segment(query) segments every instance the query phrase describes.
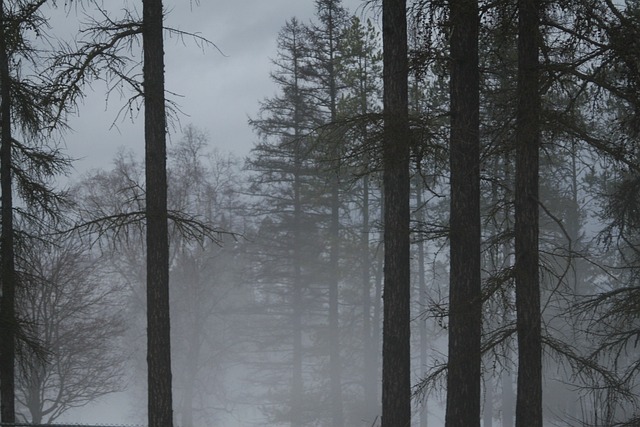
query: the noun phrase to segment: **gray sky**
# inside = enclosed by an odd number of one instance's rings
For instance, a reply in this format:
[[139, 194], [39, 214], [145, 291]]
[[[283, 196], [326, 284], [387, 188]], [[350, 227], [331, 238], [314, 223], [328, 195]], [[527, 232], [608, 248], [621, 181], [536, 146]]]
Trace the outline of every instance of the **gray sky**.
[[[210, 47], [202, 49], [188, 39], [183, 42], [175, 38], [167, 38], [165, 43], [166, 79], [166, 90], [182, 95], [176, 99], [185, 115], [179, 116], [182, 126], [191, 123], [209, 133], [211, 145], [245, 156], [256, 139], [247, 124], [247, 117], [256, 115], [259, 100], [274, 94], [276, 89], [269, 79], [270, 61], [276, 54], [276, 35], [286, 20], [294, 16], [307, 23], [314, 15], [314, 0], [200, 0], [199, 5], [194, 1], [165, 1], [165, 7], [169, 12], [165, 26], [200, 34], [217, 45], [226, 56]], [[124, 146], [129, 147], [139, 153], [143, 151], [143, 115], [139, 114], [133, 123], [129, 119], [116, 121], [117, 128], [110, 129], [124, 100], [115, 95], [105, 102], [105, 87], [101, 84], [93, 84], [94, 90], [80, 106], [79, 117], [71, 118], [70, 125], [74, 130], [65, 137], [68, 154], [79, 159], [74, 168], [80, 173], [96, 167], [108, 166], [118, 148]], [[361, 0], [345, 0], [344, 5], [353, 13], [361, 4]], [[180, 129], [172, 131], [171, 139], [180, 138]], [[67, 20], [76, 19], [72, 14]]]

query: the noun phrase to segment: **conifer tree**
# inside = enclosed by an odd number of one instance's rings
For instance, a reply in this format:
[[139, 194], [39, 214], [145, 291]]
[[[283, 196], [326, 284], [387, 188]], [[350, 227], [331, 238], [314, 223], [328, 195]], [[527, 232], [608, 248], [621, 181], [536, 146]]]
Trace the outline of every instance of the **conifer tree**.
[[539, 90], [538, 38], [539, 2], [535, 0], [519, 0], [518, 5], [519, 22], [518, 29], [518, 90], [516, 141], [515, 231], [515, 262], [516, 302], [518, 337], [518, 370], [516, 412], [516, 427], [541, 427], [543, 422], [542, 413], [542, 357], [538, 239], [539, 227], [538, 212], [539, 195], [538, 188], [540, 94]]
[[[330, 200], [329, 204], [330, 216], [328, 228], [329, 239], [328, 282], [328, 333], [329, 359], [329, 375], [332, 423], [334, 427], [344, 426], [344, 413], [342, 393], [342, 365], [340, 351], [339, 287], [340, 279], [340, 240], [341, 182], [341, 160], [344, 141], [341, 131], [320, 132], [319, 144], [323, 146], [321, 150], [327, 154], [326, 173], [329, 182]], [[338, 118], [338, 101], [342, 85], [339, 74], [343, 58], [342, 43], [347, 22], [347, 15], [341, 0], [315, 0], [318, 23], [310, 28], [309, 35], [311, 57], [308, 66], [306, 78], [311, 82], [313, 95], [320, 110], [324, 112], [324, 122], [318, 125], [335, 124]]]
[[263, 232], [274, 233], [279, 236], [268, 249], [266, 254], [280, 277], [270, 277], [267, 271], [263, 272], [263, 282], [281, 281], [286, 285], [278, 297], [288, 302], [288, 310], [290, 365], [290, 382], [288, 386], [287, 411], [277, 420], [289, 422], [292, 427], [304, 424], [307, 416], [304, 410], [304, 399], [305, 395], [303, 361], [306, 332], [305, 321], [308, 317], [307, 309], [309, 292], [316, 279], [312, 278], [318, 253], [312, 241], [317, 230], [314, 224], [313, 205], [316, 201], [316, 189], [317, 166], [313, 164], [311, 132], [319, 115], [304, 80], [307, 49], [307, 30], [296, 18], [288, 20], [278, 35], [278, 53], [272, 78], [280, 88], [280, 94], [262, 101], [259, 117], [249, 121], [262, 140], [253, 150], [247, 166], [251, 172], [252, 187], [251, 192], [266, 200], [260, 202], [256, 214], [265, 218]]
[[0, 1], [0, 103], [1, 127], [0, 142], [0, 173], [2, 206], [1, 217], [2, 230], [0, 237], [0, 281], [2, 285], [2, 303], [0, 309], [2, 331], [0, 355], [0, 366], [1, 422], [6, 423], [12, 423], [16, 422], [15, 413], [15, 358], [17, 321], [15, 304], [16, 284], [14, 249], [12, 163], [12, 113], [10, 85], [9, 60], [9, 51], [7, 30], [10, 28], [4, 1]]
[[374, 333], [375, 328], [373, 324], [375, 305], [372, 300], [374, 262], [370, 246], [372, 240], [370, 236], [375, 230], [372, 224], [376, 219], [374, 195], [380, 192], [376, 185], [377, 145], [376, 132], [372, 129], [375, 122], [374, 115], [379, 114], [381, 89], [380, 84], [382, 59], [379, 49], [379, 35], [369, 19], [364, 24], [358, 17], [353, 16], [344, 36], [343, 52], [344, 56], [341, 62], [341, 79], [344, 84], [344, 93], [339, 101], [338, 119], [353, 123], [345, 139], [346, 146], [343, 151], [347, 153], [347, 163], [355, 175], [360, 178], [361, 185], [359, 189], [361, 200], [356, 203], [360, 205], [362, 227], [361, 232], [360, 251], [362, 274], [362, 381], [364, 405], [360, 418], [372, 422], [379, 413], [379, 358], [378, 354], [379, 342]]
[[410, 179], [409, 174], [410, 138], [408, 115], [408, 63], [406, 0], [383, 0], [383, 110], [384, 126], [383, 149], [384, 217], [384, 297], [382, 384], [382, 427], [411, 426], [410, 353], [410, 266], [409, 251], [410, 247], [409, 230], [410, 213], [409, 204]]
[[[17, 210], [34, 222], [43, 215], [59, 220], [59, 206], [64, 200], [60, 193], [53, 190], [49, 181], [53, 176], [67, 170], [69, 161], [48, 145], [53, 132], [64, 129], [64, 120], [55, 114], [58, 102], [50, 96], [51, 90], [49, 83], [41, 74], [41, 58], [33, 42], [26, 37], [27, 29], [34, 29], [37, 35], [42, 36], [39, 31], [47, 22], [41, 11], [46, 0], [39, 0], [31, 2], [0, 1], [0, 191], [1, 195], [0, 274], [2, 297], [0, 304], [0, 421], [7, 423], [16, 422], [15, 397], [16, 340], [30, 341], [21, 330], [16, 314], [16, 297], [17, 277], [15, 263], [15, 217]], [[14, 200], [14, 191], [20, 196], [24, 209], [17, 209]]]
[[450, 87], [451, 119], [450, 150], [450, 222], [449, 227], [450, 249], [449, 332], [446, 417], [446, 427], [472, 427], [480, 425], [480, 404], [482, 299], [481, 294], [480, 259], [480, 184], [479, 85], [478, 39], [479, 25], [478, 4], [477, 0], [451, 0], [450, 5], [450, 21], [452, 28], [450, 43], [451, 66]]
[[143, 68], [143, 86], [145, 106], [145, 169], [146, 202], [147, 288], [147, 351], [148, 373], [148, 419], [150, 427], [172, 427], [173, 421], [169, 293], [169, 258], [166, 157], [166, 123], [164, 73], [163, 10], [162, 0], [143, 0], [142, 39], [144, 53]]

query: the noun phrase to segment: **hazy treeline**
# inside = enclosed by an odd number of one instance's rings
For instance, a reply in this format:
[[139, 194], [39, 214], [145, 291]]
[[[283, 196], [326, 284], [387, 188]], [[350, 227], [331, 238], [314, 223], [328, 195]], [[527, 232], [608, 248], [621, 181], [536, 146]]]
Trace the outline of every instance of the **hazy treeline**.
[[[174, 423], [183, 427], [211, 425], [370, 426], [380, 424], [384, 257], [382, 49], [376, 2], [367, 2], [368, 19], [345, 9], [339, 0], [315, 0], [316, 14], [309, 22], [284, 17], [271, 74], [277, 89], [248, 120], [257, 140], [244, 160], [216, 149], [208, 131], [187, 124], [167, 150], [167, 204]], [[543, 385], [544, 425], [633, 425], [637, 424], [638, 320], [638, 237], [640, 204], [638, 180], [640, 2], [569, 0], [539, 4], [538, 61], [535, 91], [539, 97], [538, 229], [531, 231], [537, 236]], [[13, 109], [20, 119], [13, 173], [16, 184], [15, 252], [17, 329], [9, 316], [2, 318], [4, 329], [16, 332], [15, 341], [15, 398], [19, 418], [38, 424], [73, 417], [73, 409], [118, 391], [137, 398], [146, 393], [146, 292], [147, 274], [145, 161], [124, 150], [105, 168], [87, 173], [62, 193], [56, 190], [54, 176], [71, 163], [47, 143], [50, 133], [74, 109], [57, 101], [78, 99], [81, 81], [100, 71], [80, 68], [95, 51], [72, 54], [68, 45], [48, 64], [41, 88], [14, 92], [44, 109], [31, 117], [19, 102]], [[449, 6], [437, 1], [414, 0], [408, 4], [411, 246], [411, 361], [414, 425], [444, 425], [449, 329], [451, 173], [450, 22]], [[480, 163], [479, 168], [481, 295], [481, 391], [474, 399], [481, 404], [482, 426], [513, 426], [515, 421], [518, 362], [516, 291], [516, 188], [518, 181], [522, 76], [519, 72], [518, 14], [523, 2], [501, 1], [478, 3]], [[135, 90], [139, 88], [126, 72], [129, 61], [116, 59], [107, 60], [108, 79], [120, 78]], [[131, 28], [119, 21], [101, 28], [108, 36], [97, 48], [109, 50], [112, 32]], [[139, 404], [131, 405], [132, 422], [145, 415]], [[28, 54], [21, 43], [10, 54]], [[137, 92], [126, 107], [137, 106]], [[16, 10], [32, 10], [19, 1]]]

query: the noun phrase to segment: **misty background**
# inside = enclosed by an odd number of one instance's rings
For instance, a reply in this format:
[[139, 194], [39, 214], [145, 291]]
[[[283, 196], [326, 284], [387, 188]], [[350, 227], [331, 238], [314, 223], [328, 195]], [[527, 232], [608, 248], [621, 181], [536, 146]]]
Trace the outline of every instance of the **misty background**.
[[[166, 32], [166, 90], [176, 113], [170, 117], [168, 155], [169, 211], [181, 220], [170, 226], [171, 319], [175, 424], [182, 427], [291, 425], [324, 426], [341, 417], [344, 426], [379, 426], [383, 287], [381, 136], [382, 70], [380, 17], [375, 2], [323, 0], [166, 1], [166, 26], [185, 33]], [[548, 58], [564, 66], [549, 72], [540, 167], [540, 261], [544, 338], [544, 425], [610, 426], [637, 416], [638, 323], [637, 310], [638, 251], [637, 104], [637, 54], [621, 47], [637, 47], [640, 22], [638, 2], [614, 3], [620, 9], [584, 24], [575, 10], [549, 7], [558, 24], [548, 31]], [[74, 201], [65, 213], [75, 233], [55, 234], [55, 246], [39, 241], [20, 249], [25, 283], [20, 297], [21, 318], [46, 350], [44, 360], [25, 351], [19, 370], [18, 409], [23, 421], [112, 425], [146, 424], [145, 244], [143, 222], [134, 219], [144, 208], [143, 117], [137, 103], [127, 108], [130, 90], [96, 78], [68, 121], [70, 128], [58, 145], [74, 162], [54, 183]], [[444, 426], [448, 323], [449, 255], [449, 108], [446, 15], [436, 2], [415, 1], [410, 9], [411, 219], [411, 318], [413, 426]], [[513, 233], [515, 45], [513, 12], [508, 5], [483, 14], [481, 111], [482, 171], [481, 187], [483, 312], [482, 427], [514, 425], [517, 360]], [[49, 34], [72, 41], [98, 7], [51, 9]], [[115, 15], [141, 6], [124, 1], [96, 3]], [[201, 221], [214, 227], [205, 234], [190, 226]], [[39, 228], [21, 222], [25, 234], [37, 235]], [[129, 54], [139, 61], [140, 46], [134, 43]], [[575, 24], [585, 36], [563, 30]], [[113, 227], [102, 225], [96, 218], [108, 218]]]

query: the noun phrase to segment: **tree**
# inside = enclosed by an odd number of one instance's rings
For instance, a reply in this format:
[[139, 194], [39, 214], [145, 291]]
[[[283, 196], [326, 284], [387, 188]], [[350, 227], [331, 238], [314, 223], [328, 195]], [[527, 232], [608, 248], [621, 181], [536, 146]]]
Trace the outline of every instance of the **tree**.
[[[244, 307], [253, 290], [244, 284], [243, 278], [251, 272], [253, 263], [246, 260], [245, 243], [252, 240], [249, 222], [240, 199], [242, 180], [238, 159], [215, 150], [207, 150], [208, 137], [205, 132], [189, 125], [184, 128], [183, 137], [168, 148], [168, 208], [171, 216], [181, 215], [182, 220], [169, 224], [171, 297], [172, 378], [176, 421], [185, 426], [203, 426], [212, 420], [224, 424], [230, 412], [230, 406], [238, 403], [242, 390], [238, 385], [244, 374], [237, 368], [245, 359], [239, 355], [248, 344]], [[131, 402], [136, 411], [145, 410], [134, 404], [138, 397], [147, 393], [145, 351], [139, 337], [144, 336], [146, 318], [145, 307], [146, 257], [144, 223], [144, 163], [125, 151], [117, 155], [110, 170], [93, 171], [74, 188], [83, 222], [90, 223], [97, 219], [112, 217], [115, 225], [109, 229], [93, 228], [88, 238], [102, 251], [104, 268], [109, 280], [123, 284], [127, 332], [121, 343], [131, 350], [130, 366], [135, 376], [129, 383], [127, 391], [137, 398]], [[188, 227], [194, 221], [217, 225], [217, 230], [245, 229], [247, 240], [220, 230], [215, 240]]]
[[516, 427], [542, 426], [542, 357], [538, 238], [538, 205], [539, 201], [538, 184], [540, 96], [538, 78], [539, 71], [538, 58], [538, 18], [540, 7], [537, 0], [519, 0], [518, 5], [519, 20], [518, 31], [518, 93], [516, 139], [515, 229], [515, 267], [518, 344], [518, 370], [516, 412]]
[[379, 339], [375, 332], [380, 326], [373, 324], [377, 304], [372, 301], [374, 260], [371, 245], [376, 240], [370, 236], [377, 232], [376, 227], [371, 225], [375, 223], [377, 206], [374, 197], [379, 191], [378, 184], [378, 139], [374, 128], [380, 109], [381, 81], [381, 57], [379, 35], [370, 20], [364, 23], [357, 17], [352, 17], [342, 42], [343, 56], [341, 63], [341, 80], [344, 84], [344, 92], [338, 104], [338, 124], [341, 120], [354, 122], [344, 139], [347, 146], [343, 150], [347, 157], [343, 162], [343, 170], [350, 166], [351, 173], [360, 179], [362, 185], [359, 189], [361, 200], [357, 201], [361, 214], [361, 236], [359, 249], [362, 277], [362, 371], [361, 383], [364, 390], [363, 396], [364, 404], [360, 417], [370, 424], [380, 412], [379, 387]]
[[[263, 220], [258, 235], [274, 239], [267, 243], [260, 282], [266, 285], [265, 292], [274, 304], [284, 303], [290, 339], [286, 344], [290, 352], [290, 381], [286, 405], [289, 409], [276, 415], [276, 420], [290, 422], [292, 427], [304, 424], [308, 416], [305, 412], [304, 397], [306, 393], [304, 379], [303, 360], [308, 333], [305, 321], [308, 317], [309, 295], [317, 281], [319, 249], [316, 242], [318, 230], [316, 222], [315, 204], [319, 200], [318, 171], [312, 156], [312, 140], [310, 134], [318, 119], [317, 107], [304, 83], [304, 69], [307, 56], [307, 30], [297, 19], [293, 18], [287, 22], [278, 35], [278, 56], [272, 78], [280, 88], [279, 94], [262, 102], [259, 117], [249, 121], [262, 140], [253, 150], [247, 166], [252, 173], [250, 191], [261, 198], [256, 212]], [[280, 311], [274, 307], [266, 306], [266, 311]]]
[[[36, 35], [46, 22], [39, 10], [46, 0], [36, 0], [24, 2], [0, 2], [0, 193], [2, 201], [0, 216], [2, 227], [0, 238], [0, 281], [2, 285], [2, 298], [0, 304], [0, 404], [0, 418], [2, 422], [15, 423], [15, 363], [17, 338], [26, 341], [27, 337], [20, 332], [20, 325], [16, 318], [16, 300], [15, 241], [14, 216], [18, 212], [36, 222], [42, 213], [56, 218], [63, 197], [50, 187], [49, 178], [69, 167], [69, 161], [43, 143], [54, 131], [64, 127], [64, 121], [54, 113], [58, 108], [49, 95], [50, 91], [49, 82], [39, 74], [41, 70], [40, 56], [25, 35], [26, 31], [34, 28]], [[24, 204], [24, 208], [15, 207], [13, 193], [16, 189]], [[23, 72], [23, 65], [33, 73]]]
[[2, 202], [1, 211], [1, 220], [2, 228], [0, 238], [0, 281], [2, 285], [2, 303], [0, 309], [2, 329], [0, 357], [0, 366], [1, 422], [6, 423], [15, 423], [15, 360], [16, 332], [17, 324], [15, 312], [15, 298], [16, 290], [15, 276], [13, 211], [12, 159], [12, 114], [9, 66], [9, 48], [7, 42], [7, 31], [9, 27], [6, 14], [4, 1], [0, 1], [0, 113], [1, 117], [0, 152], [0, 190]]
[[[243, 284], [250, 271], [244, 251], [246, 241], [228, 233], [219, 233], [217, 241], [191, 239], [181, 234], [176, 224], [170, 228], [172, 301], [172, 332], [174, 371], [175, 416], [182, 426], [206, 425], [213, 420], [224, 425], [225, 410], [235, 402], [234, 397], [240, 393], [236, 384], [240, 378], [233, 368], [239, 361], [238, 355], [247, 345], [243, 339], [246, 321], [241, 314], [233, 315], [244, 308], [252, 290]], [[237, 159], [216, 150], [206, 151], [208, 140], [206, 133], [189, 124], [184, 129], [182, 139], [169, 150], [169, 207], [171, 211], [191, 212], [193, 216], [224, 230], [243, 230], [248, 233], [250, 229], [246, 224], [246, 214], [240, 196], [244, 182], [239, 173], [240, 164]]]
[[[148, 379], [148, 415], [150, 427], [171, 427], [173, 420], [171, 372], [169, 293], [169, 258], [166, 155], [167, 112], [164, 82], [163, 0], [143, 0], [142, 19], [137, 18], [129, 8], [122, 9], [125, 16], [122, 20], [113, 19], [106, 9], [97, 8], [104, 21], [91, 21], [83, 31], [91, 36], [91, 42], [81, 43], [77, 49], [66, 45], [55, 59], [52, 78], [58, 90], [57, 97], [68, 103], [74, 103], [83, 93], [84, 85], [90, 78], [101, 78], [130, 86], [134, 94], [127, 102], [127, 106], [132, 108], [142, 98], [144, 103], [145, 165], [145, 195], [144, 218], [146, 222], [147, 342]], [[140, 220], [141, 212], [137, 211], [130, 216], [115, 214], [94, 220], [86, 226], [112, 230]], [[135, 73], [138, 69], [131, 55], [135, 38], [142, 35], [142, 82]]]
[[409, 227], [410, 218], [409, 205], [410, 180], [409, 173], [410, 139], [408, 116], [408, 68], [406, 0], [383, 0], [383, 110], [384, 126], [383, 149], [384, 219], [384, 296], [382, 392], [382, 427], [409, 426], [411, 422], [410, 357], [410, 250]]
[[478, 39], [479, 25], [478, 4], [477, 0], [451, 0], [450, 5], [450, 22], [452, 30], [450, 41], [451, 68], [450, 85], [451, 120], [450, 147], [450, 221], [449, 228], [450, 250], [449, 335], [446, 418], [446, 427], [471, 427], [480, 425], [481, 371], [481, 340], [482, 306], [480, 266], [480, 168]]
[[142, 43], [144, 52], [143, 69], [143, 89], [145, 105], [145, 175], [146, 195], [145, 199], [147, 262], [147, 351], [148, 373], [148, 418], [150, 427], [171, 427], [173, 423], [172, 382], [171, 365], [169, 287], [169, 258], [166, 157], [166, 121], [164, 75], [163, 9], [162, 0], [143, 0]]
[[43, 348], [44, 354], [35, 354], [23, 345], [20, 354], [16, 387], [17, 394], [16, 398], [21, 407], [21, 417], [34, 424], [52, 423], [70, 409], [85, 405], [107, 394], [123, 390], [125, 384], [123, 373], [125, 354], [117, 347], [124, 328], [122, 313], [122, 290], [119, 284], [110, 280], [101, 267], [104, 263], [91, 253], [86, 243], [74, 235], [56, 241], [56, 245], [33, 239], [19, 251], [18, 263], [20, 282], [18, 293], [18, 310], [20, 319], [29, 335]]
[[317, 105], [324, 114], [325, 125], [330, 124], [329, 132], [320, 132], [318, 143], [324, 147], [318, 147], [326, 153], [326, 172], [330, 188], [328, 239], [330, 243], [328, 264], [328, 322], [329, 374], [332, 426], [337, 427], [344, 425], [344, 409], [343, 405], [341, 348], [340, 341], [339, 296], [340, 270], [340, 240], [341, 226], [340, 222], [341, 202], [341, 161], [344, 142], [342, 132], [331, 127], [338, 120], [338, 102], [341, 84], [339, 74], [343, 59], [343, 39], [347, 23], [347, 14], [340, 0], [316, 0], [316, 14], [319, 24], [309, 29], [309, 47], [311, 56], [305, 73], [307, 80], [312, 81], [312, 96], [317, 99]]

